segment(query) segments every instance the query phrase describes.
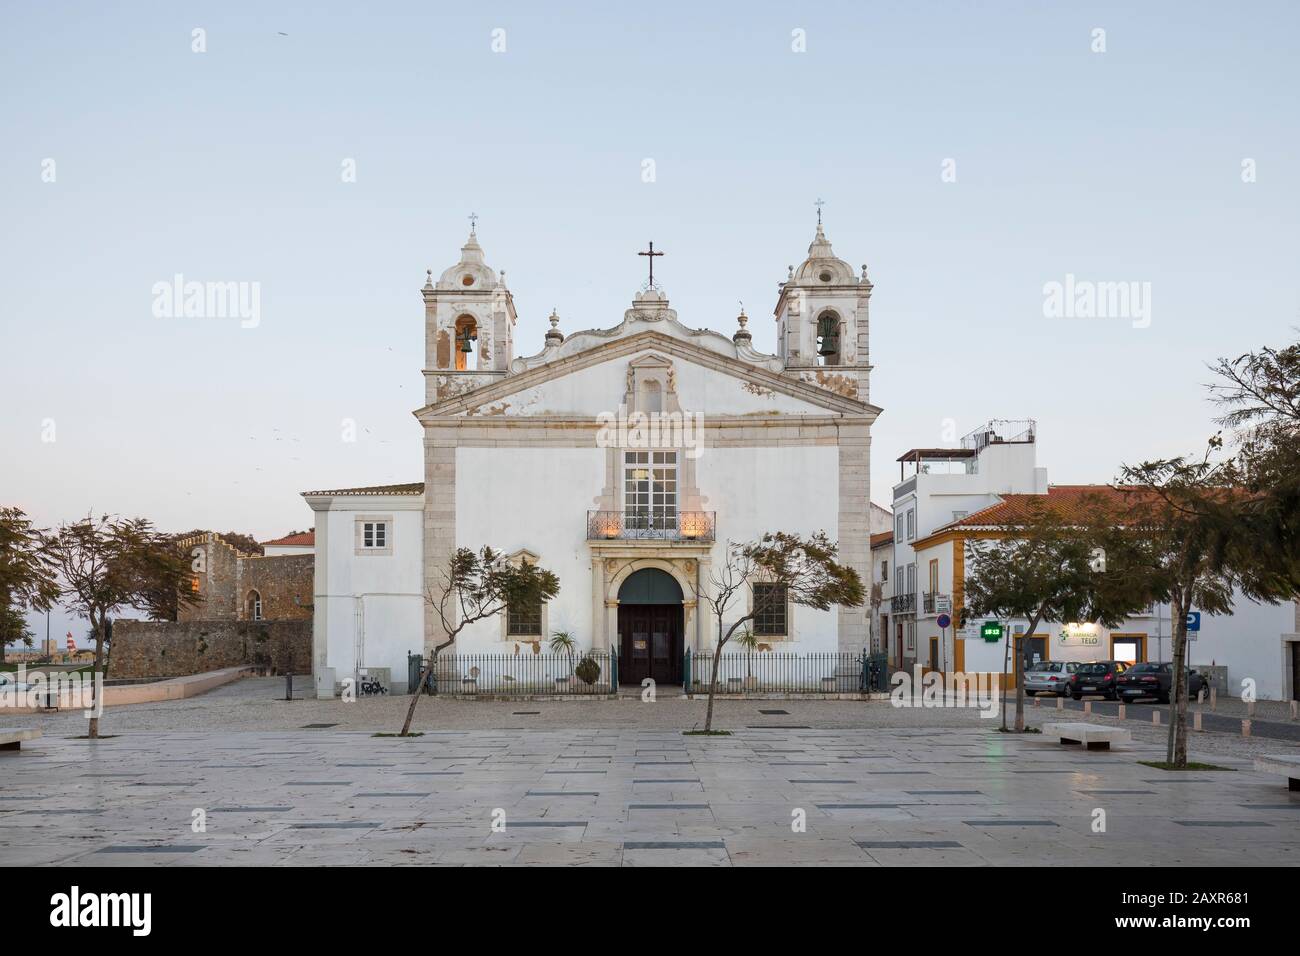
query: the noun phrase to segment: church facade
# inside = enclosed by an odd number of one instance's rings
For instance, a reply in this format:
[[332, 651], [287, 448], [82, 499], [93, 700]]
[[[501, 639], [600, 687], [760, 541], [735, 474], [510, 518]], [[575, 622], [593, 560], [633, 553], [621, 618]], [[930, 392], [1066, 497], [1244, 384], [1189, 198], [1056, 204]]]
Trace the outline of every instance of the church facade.
[[[880, 410], [869, 401], [869, 280], [835, 255], [820, 223], [806, 258], [777, 288], [777, 354], [755, 351], [742, 313], [731, 336], [682, 323], [652, 275], [614, 326], [564, 334], [554, 312], [540, 352], [516, 356], [514, 300], [503, 276], [489, 266], [473, 231], [455, 264], [424, 284], [426, 404], [414, 413], [424, 428], [424, 481], [411, 484], [305, 492], [316, 518], [314, 656], [318, 684], [332, 685], [365, 669], [388, 668], [394, 692], [405, 690], [408, 652], [422, 653], [444, 640], [436, 613], [426, 612], [426, 596], [439, 590], [441, 570], [456, 549], [491, 546], [512, 561], [536, 562], [559, 576], [560, 594], [541, 608], [515, 609], [463, 629], [453, 649], [460, 654], [518, 653], [521, 645], [544, 646], [556, 630], [572, 634], [580, 650], [618, 651], [623, 682], [679, 682], [683, 651], [708, 651], [716, 641], [717, 625], [700, 600], [729, 542], [751, 541], [767, 531], [826, 532], [869, 586], [871, 426]], [[858, 653], [868, 644], [868, 608], [811, 609], [774, 601], [773, 611], [753, 623], [757, 639], [775, 651]]]

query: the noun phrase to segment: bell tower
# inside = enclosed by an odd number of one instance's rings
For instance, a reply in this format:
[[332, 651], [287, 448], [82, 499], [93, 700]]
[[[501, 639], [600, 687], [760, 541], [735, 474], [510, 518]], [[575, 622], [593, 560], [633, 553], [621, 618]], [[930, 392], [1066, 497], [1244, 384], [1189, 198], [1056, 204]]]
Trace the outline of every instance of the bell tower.
[[819, 210], [816, 234], [800, 267], [790, 266], [787, 280], [780, 285], [775, 311], [779, 354], [787, 374], [864, 402], [869, 401], [869, 301], [873, 287], [863, 264], [861, 275], [856, 277], [850, 265], [835, 255], [823, 229]]
[[517, 318], [512, 296], [506, 285], [504, 272], [499, 274], [485, 263], [483, 250], [477, 239], [472, 217], [471, 232], [458, 262], [445, 270], [435, 282], [431, 269], [421, 291], [425, 307], [426, 377], [426, 404], [439, 401], [507, 374], [513, 355], [513, 329]]

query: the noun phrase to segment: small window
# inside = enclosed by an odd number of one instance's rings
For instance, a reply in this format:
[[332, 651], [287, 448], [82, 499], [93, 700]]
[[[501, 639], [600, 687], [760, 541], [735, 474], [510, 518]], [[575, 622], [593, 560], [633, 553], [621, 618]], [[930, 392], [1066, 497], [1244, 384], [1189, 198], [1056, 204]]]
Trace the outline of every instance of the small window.
[[787, 634], [787, 585], [767, 582], [758, 582], [753, 585], [753, 608], [754, 614], [753, 629], [755, 636], [783, 636]]
[[888, 561], [881, 563], [881, 578], [882, 582], [887, 582], [889, 579], [889, 570]]
[[256, 590], [249, 590], [247, 598], [247, 618], [254, 621], [259, 621], [263, 619], [262, 600], [260, 593]]
[[198, 575], [193, 575], [191, 578], [191, 592], [198, 593], [200, 589], [200, 579]]
[[915, 537], [915, 531], [916, 527], [915, 520], [915, 509], [909, 509], [906, 514], [906, 522], [907, 540], [913, 540]]
[[521, 605], [510, 604], [507, 608], [507, 637], [540, 637], [542, 633], [542, 601], [537, 601]]
[[383, 549], [387, 547], [387, 522], [364, 522], [362, 532], [362, 547], [368, 549]]

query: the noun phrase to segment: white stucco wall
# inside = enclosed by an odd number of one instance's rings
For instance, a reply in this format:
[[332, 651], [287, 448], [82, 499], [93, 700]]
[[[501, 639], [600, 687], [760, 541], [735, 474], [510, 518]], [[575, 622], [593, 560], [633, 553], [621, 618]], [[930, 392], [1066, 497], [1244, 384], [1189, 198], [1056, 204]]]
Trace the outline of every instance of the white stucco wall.
[[[395, 691], [403, 691], [407, 681], [407, 653], [421, 651], [423, 641], [422, 540], [423, 499], [415, 496], [393, 497], [357, 497], [332, 498], [326, 510], [317, 512], [317, 548], [314, 619], [314, 652], [316, 664], [335, 668], [336, 682], [354, 676], [358, 639], [363, 643], [362, 666], [390, 668]], [[354, 525], [361, 515], [391, 517], [391, 554], [356, 554]]]
[[[569, 415], [593, 420], [602, 412], [617, 413], [620, 400], [626, 392], [628, 357], [624, 356], [585, 368], [517, 392], [488, 408], [506, 416]], [[716, 416], [735, 416], [759, 413], [825, 415], [825, 409], [802, 400], [748, 384], [740, 378], [674, 356], [676, 393], [682, 410]], [[652, 349], [647, 349], [635, 357], [658, 354]]]
[[[539, 556], [540, 564], [560, 576], [561, 592], [548, 606], [547, 631], [571, 630], [583, 649], [593, 645], [591, 553], [586, 541], [586, 512], [595, 509], [605, 480], [606, 449], [592, 448], [459, 447], [456, 452], [456, 546], [478, 549], [486, 543], [509, 554], [524, 548]], [[744, 447], [707, 448], [697, 461], [697, 479], [705, 510], [717, 512], [718, 541], [713, 550], [714, 560], [721, 560], [726, 540], [749, 541], [772, 529], [806, 534], [824, 529], [834, 539], [838, 532], [838, 448], [826, 446], [798, 448]], [[835, 651], [839, 640], [836, 610], [794, 609], [795, 640], [778, 648], [793, 651]], [[495, 619], [470, 625], [457, 640], [461, 653], [503, 652], [512, 649], [513, 641], [503, 641], [501, 622]]]

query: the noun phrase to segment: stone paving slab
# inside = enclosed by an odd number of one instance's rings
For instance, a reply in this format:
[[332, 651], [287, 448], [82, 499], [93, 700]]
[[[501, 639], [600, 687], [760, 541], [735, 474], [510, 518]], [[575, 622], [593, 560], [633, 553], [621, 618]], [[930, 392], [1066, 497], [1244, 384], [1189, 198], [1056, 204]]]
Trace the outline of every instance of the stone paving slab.
[[[0, 865], [209, 865], [764, 865], [961, 866], [1033, 864], [1126, 865], [1133, 859], [1167, 865], [1297, 865], [1300, 857], [1300, 795], [1292, 796], [1242, 758], [1214, 758], [1236, 772], [1165, 774], [1136, 762], [1162, 756], [1158, 747], [1137, 742], [1130, 753], [1063, 753], [1052, 741], [1003, 735], [978, 725], [935, 733], [908, 728], [738, 731], [726, 738], [687, 738], [658, 729], [473, 731], [400, 739], [326, 729], [198, 734], [127, 734], [95, 743], [48, 735], [21, 752], [0, 754]], [[1091, 829], [1097, 808], [1106, 810], [1106, 833]], [[206, 813], [205, 829], [192, 829], [196, 809]]]

